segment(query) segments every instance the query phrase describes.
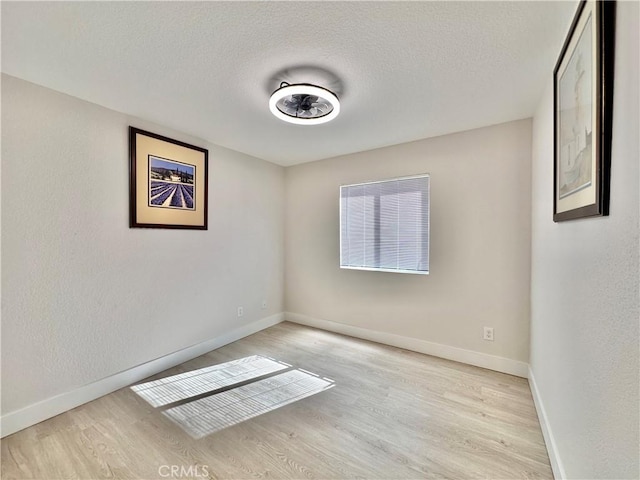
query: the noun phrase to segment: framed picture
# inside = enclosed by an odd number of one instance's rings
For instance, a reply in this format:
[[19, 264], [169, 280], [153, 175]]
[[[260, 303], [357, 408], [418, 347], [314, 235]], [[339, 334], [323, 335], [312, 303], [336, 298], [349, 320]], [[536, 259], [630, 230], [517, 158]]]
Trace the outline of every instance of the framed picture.
[[609, 178], [611, 155], [614, 57], [615, 1], [581, 0], [554, 71], [554, 222], [609, 214]]
[[208, 178], [208, 150], [129, 126], [130, 144], [130, 227], [207, 230]]

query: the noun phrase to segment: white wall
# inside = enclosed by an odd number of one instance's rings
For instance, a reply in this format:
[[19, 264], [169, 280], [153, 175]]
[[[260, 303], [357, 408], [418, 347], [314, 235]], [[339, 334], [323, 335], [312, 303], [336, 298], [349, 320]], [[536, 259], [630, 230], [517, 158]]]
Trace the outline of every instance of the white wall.
[[[530, 188], [531, 120], [523, 120], [286, 168], [285, 272], [286, 284], [285, 307], [289, 319], [318, 319], [442, 344], [524, 362], [528, 361], [530, 269]], [[339, 269], [339, 185], [390, 178], [419, 173], [431, 173], [431, 273], [427, 276]], [[483, 326], [494, 326], [495, 342], [482, 341]]]
[[618, 2], [615, 68], [610, 216], [553, 224], [553, 113], [551, 80], [534, 118], [533, 131], [532, 204], [532, 284], [531, 367], [555, 445], [547, 445], [557, 456], [559, 474], [568, 478], [638, 478], [639, 376], [638, 352], [639, 294], [639, 127], [638, 116], [639, 4], [635, 2]]
[[[237, 153], [11, 77], [2, 75], [2, 410], [4, 414], [230, 331], [283, 309], [283, 226], [284, 168]], [[128, 125], [136, 126], [209, 149], [209, 231], [128, 229]], [[244, 305], [244, 316], [237, 319], [236, 306]], [[267, 310], [260, 309], [263, 298], [269, 302]]]

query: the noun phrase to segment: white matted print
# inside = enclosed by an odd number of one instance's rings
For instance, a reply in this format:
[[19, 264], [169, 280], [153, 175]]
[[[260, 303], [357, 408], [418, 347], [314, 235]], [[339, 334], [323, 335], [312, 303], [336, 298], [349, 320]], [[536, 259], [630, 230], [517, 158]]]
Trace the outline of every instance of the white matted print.
[[591, 216], [608, 214], [610, 150], [611, 142], [611, 111], [613, 88], [613, 54], [615, 2], [607, 1], [583, 0], [580, 4], [554, 71], [554, 222]]

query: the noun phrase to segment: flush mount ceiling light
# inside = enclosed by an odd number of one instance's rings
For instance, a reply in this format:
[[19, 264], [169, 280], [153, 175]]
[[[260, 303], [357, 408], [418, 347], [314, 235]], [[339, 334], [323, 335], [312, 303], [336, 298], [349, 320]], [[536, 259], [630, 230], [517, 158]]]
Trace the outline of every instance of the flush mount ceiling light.
[[269, 105], [271, 112], [279, 119], [292, 123], [304, 125], [315, 125], [328, 122], [337, 117], [340, 111], [340, 104], [336, 95], [327, 89], [309, 84], [289, 84], [283, 81], [279, 88], [271, 95]]

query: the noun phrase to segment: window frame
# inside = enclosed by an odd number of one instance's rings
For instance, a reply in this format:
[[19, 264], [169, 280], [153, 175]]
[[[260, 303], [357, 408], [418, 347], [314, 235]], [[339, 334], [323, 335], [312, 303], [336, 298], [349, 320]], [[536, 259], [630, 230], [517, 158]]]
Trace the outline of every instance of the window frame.
[[[407, 176], [397, 177], [379, 180], [340, 185], [339, 192], [339, 269], [368, 271], [390, 273], [397, 273], [419, 275], [430, 275], [430, 224], [431, 196], [430, 173], [423, 173]], [[428, 271], [396, 269], [369, 267], [359, 267], [342, 265], [343, 261], [342, 257], [343, 253], [342, 245], [343, 237], [342, 231], [343, 209], [343, 203], [342, 188], [368, 185], [380, 183], [386, 183], [395, 181], [416, 179], [418, 178], [428, 178], [427, 197], [427, 217], [426, 221], [427, 233], [427, 247]]]

